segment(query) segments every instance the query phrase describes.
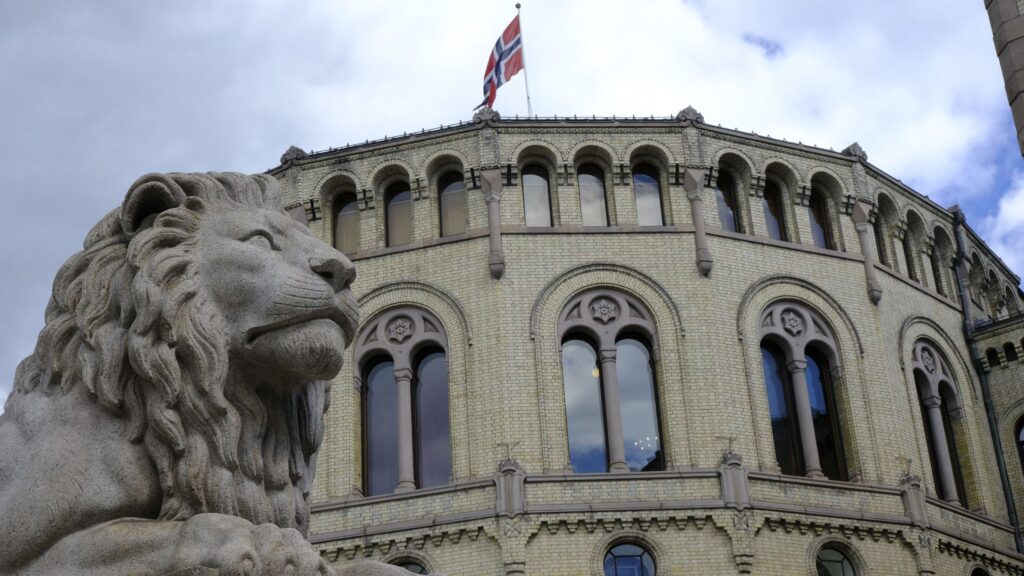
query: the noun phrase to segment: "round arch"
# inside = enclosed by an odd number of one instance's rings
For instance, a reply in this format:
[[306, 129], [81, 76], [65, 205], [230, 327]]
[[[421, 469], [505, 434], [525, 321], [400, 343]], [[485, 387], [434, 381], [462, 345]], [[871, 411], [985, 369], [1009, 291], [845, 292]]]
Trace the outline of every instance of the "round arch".
[[628, 528], [616, 531], [600, 540], [594, 547], [591, 558], [590, 567], [591, 576], [605, 576], [603, 565], [605, 556], [612, 548], [621, 544], [633, 544], [641, 547], [648, 551], [653, 558], [657, 575], [667, 575], [669, 571], [664, 567], [668, 566], [669, 557], [665, 548], [651, 533]]
[[839, 551], [850, 561], [853, 566], [856, 576], [870, 576], [874, 574], [860, 552], [849, 539], [835, 534], [829, 534], [814, 539], [808, 547], [806, 559], [807, 572], [808, 576], [818, 576], [816, 563], [819, 553], [824, 549], [831, 548]]

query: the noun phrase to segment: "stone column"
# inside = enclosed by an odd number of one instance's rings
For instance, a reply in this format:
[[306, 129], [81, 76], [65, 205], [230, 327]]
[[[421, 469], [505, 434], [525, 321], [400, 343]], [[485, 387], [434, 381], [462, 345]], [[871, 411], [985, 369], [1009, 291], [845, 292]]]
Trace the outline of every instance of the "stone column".
[[806, 359], [796, 359], [789, 362], [788, 367], [791, 377], [796, 408], [801, 447], [805, 465], [805, 476], [813, 478], [823, 478], [817, 447], [812, 414], [806, 380]]
[[950, 453], [941, 411], [941, 398], [937, 395], [932, 395], [924, 399], [924, 404], [927, 409], [927, 423], [930, 428], [934, 443], [935, 455], [938, 461], [935, 463], [940, 477], [938, 481], [942, 499], [953, 504], [959, 504]]
[[413, 445], [412, 383], [411, 385], [412, 372], [411, 368], [395, 368], [394, 373], [396, 379], [398, 408], [397, 412], [399, 468], [399, 481], [395, 491], [400, 492], [416, 490], [414, 468]]
[[706, 277], [710, 274], [713, 264], [713, 259], [708, 245], [706, 236], [702, 194], [703, 188], [703, 176], [701, 171], [686, 167], [684, 174], [684, 185], [690, 205], [695, 234], [696, 254], [697, 265], [701, 275]]
[[487, 209], [490, 246], [489, 263], [491, 276], [496, 279], [502, 278], [505, 265], [505, 259], [502, 246], [501, 235], [500, 202], [503, 188], [501, 177], [500, 168], [495, 167], [481, 169], [481, 184]]
[[863, 201], [858, 201], [854, 207], [852, 214], [864, 263], [868, 295], [872, 303], [878, 304], [882, 297], [882, 290], [877, 278], [871, 246], [872, 226], [874, 218], [872, 207]]
[[619, 386], [617, 378], [616, 357], [616, 347], [601, 348], [599, 355], [601, 364], [601, 380], [604, 402], [606, 433], [608, 444], [609, 472], [626, 472], [630, 470], [626, 464], [621, 412]]

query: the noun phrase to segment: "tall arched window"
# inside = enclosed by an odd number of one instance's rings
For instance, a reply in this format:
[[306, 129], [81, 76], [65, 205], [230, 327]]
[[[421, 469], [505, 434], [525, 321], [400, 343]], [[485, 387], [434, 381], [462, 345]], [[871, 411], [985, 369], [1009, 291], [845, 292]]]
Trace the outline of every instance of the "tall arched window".
[[449, 416], [448, 372], [446, 352], [447, 340], [440, 322], [427, 312], [418, 309], [402, 308], [385, 312], [366, 324], [356, 339], [353, 354], [363, 369], [363, 414], [364, 486], [366, 495], [377, 495], [447, 484], [451, 475], [451, 446]]
[[724, 171], [719, 173], [715, 191], [721, 229], [731, 232], [742, 232], [739, 207], [737, 200], [737, 191], [734, 179], [729, 173]]
[[608, 468], [607, 445], [604, 420], [604, 407], [597, 356], [594, 346], [587, 339], [578, 336], [567, 339], [562, 346], [563, 383], [564, 387], [570, 465], [575, 473], [607, 472]]
[[1005, 357], [1008, 363], [1017, 361], [1019, 357], [1013, 343], [1011, 342], [1006, 342], [1003, 347]]
[[359, 217], [358, 204], [355, 194], [347, 193], [334, 198], [334, 245], [336, 249], [345, 254], [352, 254], [359, 250]]
[[827, 323], [814, 311], [799, 302], [778, 300], [761, 313], [760, 329], [762, 361], [768, 404], [777, 459], [782, 473], [845, 480], [849, 478], [839, 416], [837, 393], [839, 386], [832, 375], [839, 355], [835, 340]]
[[770, 238], [774, 240], [784, 241], [788, 240], [783, 209], [782, 192], [778, 185], [773, 182], [769, 181], [765, 183], [762, 200], [762, 204], [765, 220]]
[[552, 225], [550, 192], [549, 185], [549, 176], [547, 170], [536, 164], [526, 165], [522, 170], [522, 180], [524, 199], [524, 206], [526, 226], [531, 227], [548, 227]]
[[761, 344], [762, 365], [763, 369], [773, 438], [777, 462], [783, 475], [802, 475], [804, 468], [792, 388], [784, 354], [779, 346], [766, 339]]
[[630, 543], [622, 543], [612, 547], [606, 554], [603, 563], [604, 576], [656, 576], [656, 566], [652, 554], [645, 548], [639, 545]]
[[907, 269], [908, 276], [913, 280], [917, 281], [919, 277], [917, 269], [917, 264], [913, 246], [912, 237], [911, 233], [908, 230], [903, 236], [901, 244]]
[[658, 170], [649, 164], [639, 164], [633, 168], [632, 178], [638, 221], [639, 226], [660, 226], [665, 224], [662, 210], [662, 202], [660, 186], [660, 176]]
[[604, 176], [604, 172], [594, 164], [584, 164], [577, 170], [577, 177], [583, 226], [608, 226], [608, 214]]
[[808, 209], [808, 216], [810, 221], [811, 233], [814, 245], [820, 248], [831, 249], [835, 249], [834, 239], [833, 239], [828, 215], [829, 211], [828, 201], [822, 192], [812, 188], [809, 200]]
[[887, 244], [885, 240], [885, 225], [882, 216], [877, 214], [872, 226], [876, 248], [878, 255], [878, 259], [880, 263], [887, 266], [891, 266], [891, 261], [888, 253]]
[[991, 368], [1000, 367], [1001, 363], [997, 350], [994, 348], [988, 348], [986, 351], [986, 358]]
[[460, 172], [452, 171], [443, 175], [438, 181], [441, 229], [441, 236], [447, 236], [465, 233], [466, 228], [467, 208], [466, 188], [463, 176]]
[[646, 307], [630, 296], [608, 290], [594, 290], [575, 297], [567, 304], [560, 317], [560, 332], [562, 339], [562, 362], [570, 465], [575, 472], [618, 472], [664, 470], [667, 460], [663, 452], [658, 406], [656, 376], [652, 359], [653, 323]]
[[857, 576], [853, 563], [844, 552], [834, 546], [824, 546], [817, 553], [815, 561], [817, 576]]
[[392, 184], [386, 189], [385, 196], [386, 211], [385, 222], [387, 241], [387, 246], [398, 246], [410, 243], [412, 239], [412, 202], [411, 191], [408, 183], [399, 181]]
[[1024, 474], [1024, 416], [1017, 423], [1015, 431], [1016, 437], [1016, 443], [1018, 451], [1018, 456], [1022, 474]]
[[958, 445], [957, 421], [962, 417], [962, 410], [956, 394], [951, 370], [944, 356], [927, 341], [919, 341], [914, 345], [913, 358], [913, 374], [918, 393], [921, 413], [933, 478], [939, 496], [949, 502], [969, 507], [969, 502], [963, 475], [963, 467]]

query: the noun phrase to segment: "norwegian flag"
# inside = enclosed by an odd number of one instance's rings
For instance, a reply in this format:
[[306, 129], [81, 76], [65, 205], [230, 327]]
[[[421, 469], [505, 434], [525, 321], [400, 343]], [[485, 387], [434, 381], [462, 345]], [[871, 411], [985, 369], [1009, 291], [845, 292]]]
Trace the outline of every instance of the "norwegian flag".
[[485, 98], [481, 106], [486, 103], [490, 107], [492, 107], [496, 97], [497, 88], [501, 86], [524, 68], [521, 31], [518, 14], [507, 27], [497, 41], [489, 57], [484, 76], [483, 90]]

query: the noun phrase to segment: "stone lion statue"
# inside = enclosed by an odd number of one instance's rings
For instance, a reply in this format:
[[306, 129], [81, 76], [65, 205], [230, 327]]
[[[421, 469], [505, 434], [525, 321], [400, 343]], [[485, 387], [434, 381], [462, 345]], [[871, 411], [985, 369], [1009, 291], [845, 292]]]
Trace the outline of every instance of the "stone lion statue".
[[[18, 366], [13, 390], [0, 417], [0, 575], [163, 575], [175, 572], [224, 575], [333, 574], [304, 537], [309, 528], [309, 493], [329, 400], [329, 379], [337, 374], [358, 321], [357, 307], [348, 287], [356, 274], [350, 261], [282, 212], [277, 182], [268, 175], [212, 174], [148, 174], [132, 185], [121, 207], [108, 214], [87, 234], [83, 248], [59, 269], [34, 353]], [[394, 567], [364, 565], [355, 574], [408, 574]]]

